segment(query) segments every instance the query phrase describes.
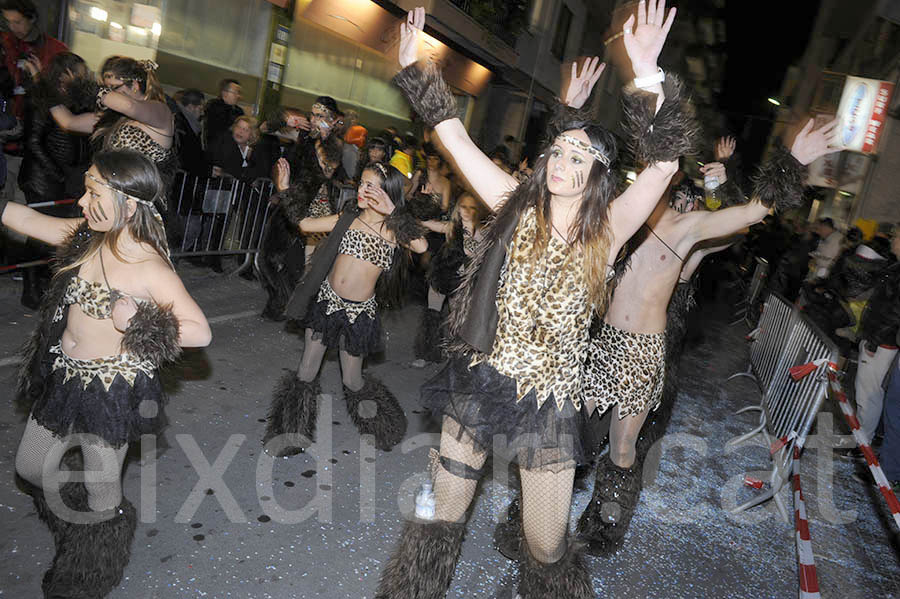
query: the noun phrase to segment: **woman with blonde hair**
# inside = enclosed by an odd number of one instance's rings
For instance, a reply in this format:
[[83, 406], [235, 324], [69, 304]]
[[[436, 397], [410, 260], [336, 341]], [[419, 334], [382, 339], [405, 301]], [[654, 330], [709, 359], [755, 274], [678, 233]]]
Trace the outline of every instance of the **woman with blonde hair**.
[[[128, 445], [161, 428], [164, 395], [158, 367], [179, 355], [181, 347], [208, 346], [212, 336], [204, 314], [185, 289], [169, 258], [165, 232], [157, 206], [164, 198], [164, 187], [154, 163], [132, 150], [97, 153], [85, 177], [86, 192], [78, 202], [83, 218], [55, 218], [14, 203], [0, 202], [0, 222], [11, 229], [57, 247], [55, 274], [41, 310], [41, 320], [27, 347], [19, 380], [18, 397], [32, 407], [16, 456], [16, 471], [28, 485], [39, 516], [53, 532], [57, 553], [42, 585], [46, 597], [103, 597], [118, 584], [128, 560], [136, 522], [135, 508], [122, 494], [121, 473]], [[61, 456], [71, 447], [79, 447], [84, 459], [85, 483], [61, 481], [59, 474]]]

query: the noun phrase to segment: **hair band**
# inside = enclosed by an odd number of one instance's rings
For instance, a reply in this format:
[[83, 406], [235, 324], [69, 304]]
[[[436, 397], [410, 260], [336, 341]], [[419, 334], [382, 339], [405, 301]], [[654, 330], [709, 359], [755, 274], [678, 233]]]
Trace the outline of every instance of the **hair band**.
[[594, 158], [601, 162], [604, 166], [608, 168], [610, 164], [609, 158], [599, 150], [586, 142], [565, 134], [560, 134], [558, 138], [587, 152]]
[[383, 179], [387, 180], [388, 174], [386, 167], [381, 163], [379, 162], [373, 162], [372, 164], [374, 168], [378, 170], [381, 174]]
[[152, 201], [141, 199], [118, 188], [106, 182], [100, 180], [88, 172], [86, 176], [96, 183], [113, 191], [121, 194], [137, 203], [148, 207], [152, 210], [154, 218], [162, 224], [163, 222], [162, 218], [155, 205]]

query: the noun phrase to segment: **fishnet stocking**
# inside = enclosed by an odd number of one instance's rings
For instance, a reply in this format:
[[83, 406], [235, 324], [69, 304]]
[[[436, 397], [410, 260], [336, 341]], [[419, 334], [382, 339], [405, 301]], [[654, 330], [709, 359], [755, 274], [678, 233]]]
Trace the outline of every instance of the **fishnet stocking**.
[[522, 487], [522, 507], [523, 529], [528, 548], [532, 556], [537, 560], [544, 563], [557, 562], [565, 553], [570, 509], [575, 473], [574, 467], [557, 472], [545, 470], [533, 470], [519, 469]]
[[428, 289], [428, 309], [433, 310], [440, 312], [442, 309], [444, 301], [446, 296], [436, 291], [433, 287], [429, 286]]
[[610, 424], [609, 438], [610, 458], [615, 465], [624, 468], [629, 468], [634, 464], [636, 457], [635, 444], [641, 429], [649, 413], [649, 407], [638, 414], [619, 419], [619, 406], [615, 405]]
[[[117, 507], [122, 502], [121, 477], [121, 470], [127, 450], [127, 444], [117, 449], [105, 444], [101, 445], [97, 443], [98, 439], [94, 437], [91, 443], [81, 442], [80, 447], [84, 458], [85, 484], [88, 494], [88, 504], [93, 511], [101, 511]], [[49, 430], [37, 423], [33, 417], [29, 417], [16, 454], [16, 469], [20, 476], [30, 483], [43, 488], [43, 469], [45, 460], [52, 452], [61, 458], [66, 448], [60, 447], [78, 445], [76, 436], [68, 441], [56, 436]], [[57, 473], [61, 467], [58, 462], [52, 465], [52, 472]]]
[[[439, 464], [435, 474], [434, 486], [435, 498], [435, 519], [454, 523], [462, 521], [474, 495], [478, 481], [455, 476], [446, 470]], [[467, 465], [473, 469], [480, 470], [486, 461], [487, 454], [477, 446], [468, 434], [460, 430], [459, 423], [446, 415], [443, 420], [440, 448], [440, 455]]]
[[320, 340], [313, 339], [313, 329], [307, 328], [305, 331], [305, 340], [304, 351], [298, 369], [298, 378], [302, 381], [306, 382], [313, 381], [318, 375], [319, 370], [327, 348]]
[[354, 356], [344, 351], [340, 351], [339, 355], [343, 385], [352, 391], [359, 391], [364, 385], [362, 374], [364, 356]]

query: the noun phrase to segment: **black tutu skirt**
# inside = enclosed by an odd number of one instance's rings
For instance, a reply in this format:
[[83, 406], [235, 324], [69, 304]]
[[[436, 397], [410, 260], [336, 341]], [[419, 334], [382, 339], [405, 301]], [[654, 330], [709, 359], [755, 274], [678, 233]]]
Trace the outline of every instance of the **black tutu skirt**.
[[[344, 310], [339, 310], [329, 315], [327, 311], [328, 301], [323, 299], [311, 303], [304, 320], [304, 325], [313, 330], [313, 338], [320, 341], [329, 348], [337, 348], [354, 356], [361, 356], [382, 352], [383, 346], [381, 325], [379, 313], [373, 320], [367, 313], [359, 314], [352, 324]], [[343, 300], [348, 303], [355, 303], [348, 300]]]
[[84, 434], [95, 435], [115, 448], [137, 441], [145, 434], [158, 434], [165, 423], [163, 408], [166, 399], [157, 369], [149, 376], [140, 370], [136, 372], [133, 386], [119, 374], [110, 374], [112, 382], [107, 390], [100, 378], [94, 378], [85, 386], [80, 376], [75, 376], [66, 381], [66, 369], [52, 370], [54, 356], [48, 355], [41, 367], [44, 375], [43, 388], [33, 405], [31, 415], [36, 422], [56, 435], [62, 437], [73, 434]]
[[441, 371], [421, 388], [422, 405], [437, 415], [448, 416], [459, 424], [459, 438], [465, 432], [485, 451], [518, 463], [520, 467], [530, 470], [561, 471], [587, 462], [592, 448], [583, 448], [582, 439], [585, 422], [584, 410], [578, 411], [571, 402], [565, 402], [562, 410], [558, 410], [552, 395], [539, 409], [533, 390], [516, 403], [517, 389], [515, 380], [500, 373], [488, 363], [482, 362], [469, 369], [469, 356], [456, 356], [451, 359]]

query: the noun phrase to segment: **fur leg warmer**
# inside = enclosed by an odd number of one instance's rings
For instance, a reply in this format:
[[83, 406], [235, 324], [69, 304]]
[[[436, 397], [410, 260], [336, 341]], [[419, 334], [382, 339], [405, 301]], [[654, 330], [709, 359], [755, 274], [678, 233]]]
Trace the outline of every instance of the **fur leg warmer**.
[[[122, 503], [108, 512], [94, 512], [98, 517], [98, 522], [82, 523], [64, 523], [52, 568], [44, 576], [42, 587], [46, 599], [99, 599], [104, 597], [120, 583], [124, 569], [129, 561], [132, 541], [136, 527], [136, 510], [128, 500], [123, 498]], [[66, 483], [60, 490], [64, 503], [72, 509], [81, 512], [89, 512], [86, 489], [82, 483]]]
[[393, 393], [379, 380], [370, 376], [364, 376], [364, 385], [359, 391], [353, 391], [345, 386], [344, 393], [349, 414], [361, 435], [369, 434], [374, 435], [376, 448], [387, 451], [402, 441], [407, 429], [407, 419], [403, 410]]
[[458, 110], [456, 100], [443, 78], [438, 66], [430, 61], [423, 65], [413, 64], [401, 70], [391, 81], [401, 89], [414, 110], [428, 127], [432, 128], [443, 121], [458, 117]]
[[642, 469], [638, 461], [630, 468], [622, 468], [614, 464], [606, 454], [597, 465], [597, 476], [592, 499], [579, 520], [577, 527], [577, 531], [581, 539], [587, 543], [587, 553], [598, 556], [607, 556], [613, 554], [621, 546], [638, 502], [642, 481]]
[[517, 494], [508, 507], [506, 521], [498, 523], [495, 529], [493, 538], [495, 546], [500, 553], [509, 560], [517, 561], [521, 559], [521, 545], [524, 539], [522, 526], [521, 503], [521, 495]]
[[321, 389], [318, 378], [312, 381], [301, 381], [294, 372], [284, 374], [276, 386], [267, 416], [267, 424], [263, 442], [266, 447], [272, 439], [281, 438], [270, 447], [265, 450], [279, 457], [284, 457], [297, 454], [307, 447], [315, 438], [317, 411], [317, 400]]
[[807, 174], [807, 168], [794, 158], [789, 149], [781, 145], [777, 145], [771, 157], [760, 166], [753, 178], [754, 196], [767, 207], [775, 206], [776, 210], [783, 211], [803, 205], [803, 192], [806, 186]]
[[657, 99], [657, 94], [633, 88], [623, 94], [623, 103], [626, 133], [630, 147], [639, 161], [648, 163], [673, 161], [684, 155], [690, 155], [697, 151], [700, 134], [700, 126], [693, 106], [681, 80], [674, 74], [668, 73], [662, 85], [665, 98], [659, 110], [655, 112]]
[[441, 326], [441, 312], [426, 307], [423, 312], [422, 317], [414, 343], [414, 352], [416, 357], [423, 359], [429, 362], [439, 362], [443, 360], [441, 351], [442, 341], [440, 332]]
[[121, 346], [124, 351], [141, 359], [148, 360], [157, 366], [169, 361], [177, 359], [181, 353], [181, 348], [178, 343], [179, 333], [179, 323], [170, 306], [160, 306], [152, 302], [142, 302], [137, 304], [137, 311], [131, 319], [121, 341]]
[[431, 522], [407, 521], [404, 525], [398, 545], [383, 571], [375, 597], [377, 599], [443, 599], [450, 585], [456, 566], [465, 533], [465, 524], [437, 521]]
[[590, 574], [583, 559], [583, 545], [578, 542], [570, 543], [564, 556], [554, 563], [543, 563], [533, 558], [524, 539], [520, 551], [523, 557], [520, 563], [520, 574], [518, 592], [522, 599], [594, 599], [595, 596]]

